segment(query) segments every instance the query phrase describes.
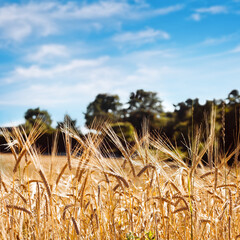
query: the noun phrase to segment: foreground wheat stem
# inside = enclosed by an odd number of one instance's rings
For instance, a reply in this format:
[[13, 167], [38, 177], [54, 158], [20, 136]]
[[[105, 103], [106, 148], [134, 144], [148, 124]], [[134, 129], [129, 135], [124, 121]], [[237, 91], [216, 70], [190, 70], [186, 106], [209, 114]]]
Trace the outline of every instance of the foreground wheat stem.
[[[0, 180], [1, 199], [0, 204], [0, 239], [97, 239], [101, 240], [110, 239], [146, 239], [173, 239], [177, 240], [182, 239], [239, 239], [240, 233], [240, 212], [238, 168], [233, 171], [226, 164], [232, 157], [236, 158], [239, 151], [239, 146], [231, 152], [223, 155], [220, 151], [214, 133], [214, 123], [209, 129], [207, 138], [197, 131], [196, 138], [188, 148], [188, 157], [192, 162], [192, 167], [187, 166], [181, 153], [163, 136], [153, 136], [145, 129], [141, 137], [135, 135], [135, 144], [125, 147], [112, 130], [105, 129], [105, 134], [112, 134], [112, 140], [123, 154], [123, 158], [115, 158], [105, 157], [110, 151], [101, 134], [88, 135], [82, 139], [68, 128], [69, 144], [73, 137], [77, 142], [76, 146], [68, 152], [69, 156], [59, 157], [55, 154], [51, 155], [52, 166], [47, 165], [47, 156], [42, 157], [28, 136], [21, 137], [17, 129], [11, 136], [11, 145], [15, 138], [21, 148], [25, 147], [27, 152], [22, 155], [29, 161], [21, 161], [18, 168], [19, 175], [12, 172], [20, 153], [13, 144], [11, 151], [16, 153], [10, 170], [1, 171]], [[203, 166], [202, 162], [205, 158], [210, 160], [213, 156], [212, 168]], [[123, 161], [128, 162], [124, 168]]]

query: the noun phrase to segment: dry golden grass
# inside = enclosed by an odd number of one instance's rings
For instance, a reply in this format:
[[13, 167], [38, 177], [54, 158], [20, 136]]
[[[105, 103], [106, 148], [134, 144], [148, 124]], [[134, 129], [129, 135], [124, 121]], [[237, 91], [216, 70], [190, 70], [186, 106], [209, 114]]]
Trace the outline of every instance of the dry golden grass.
[[[237, 157], [239, 153], [239, 148], [226, 156], [218, 150], [217, 141], [214, 135], [214, 116], [212, 116], [211, 132], [205, 142], [201, 143], [198, 132], [189, 149], [189, 157], [192, 162], [192, 167], [187, 166], [181, 155], [167, 140], [157, 136], [151, 137], [145, 127], [143, 137], [135, 136], [135, 146], [124, 147], [111, 129], [106, 126], [101, 130], [101, 134], [89, 136], [83, 142], [77, 134], [66, 126], [62, 133], [66, 134], [67, 156], [57, 156], [54, 150], [52, 156], [41, 156], [34, 147], [34, 142], [41, 133], [41, 126], [36, 126], [28, 136], [21, 130], [16, 128], [13, 132], [3, 131], [13, 155], [0, 155], [1, 176], [0, 183], [0, 239], [136, 239], [240, 239], [240, 213], [239, 170], [237, 163], [230, 169], [226, 164], [230, 157]], [[99, 147], [104, 148], [101, 144], [104, 134], [108, 134], [124, 157], [120, 159], [104, 158], [100, 152]], [[203, 159], [211, 161], [212, 168], [204, 167], [201, 163]], [[71, 145], [72, 137], [80, 143], [73, 149]], [[109, 151], [106, 145], [105, 152]]]

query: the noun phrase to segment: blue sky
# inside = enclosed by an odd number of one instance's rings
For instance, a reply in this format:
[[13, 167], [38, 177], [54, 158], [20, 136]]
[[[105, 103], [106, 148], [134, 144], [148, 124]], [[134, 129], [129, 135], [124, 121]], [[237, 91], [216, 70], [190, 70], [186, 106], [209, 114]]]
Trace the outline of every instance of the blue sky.
[[64, 114], [68, 113], [73, 118], [78, 120], [78, 125], [84, 126], [84, 113], [89, 102], [93, 100], [98, 93], [105, 93], [118, 94], [123, 102], [127, 101], [130, 92], [140, 89], [157, 92], [163, 103], [165, 110], [173, 110], [172, 105], [190, 98], [199, 98], [202, 104], [207, 99], [214, 99], [226, 98], [229, 92], [234, 89], [240, 89], [240, 0], [222, 1], [188, 0], [184, 1], [164, 0], [144, 0], [60, 1], [0, 1], [0, 126], [7, 126], [23, 122], [24, 112], [29, 108], [39, 107], [48, 110], [54, 122], [63, 120]]

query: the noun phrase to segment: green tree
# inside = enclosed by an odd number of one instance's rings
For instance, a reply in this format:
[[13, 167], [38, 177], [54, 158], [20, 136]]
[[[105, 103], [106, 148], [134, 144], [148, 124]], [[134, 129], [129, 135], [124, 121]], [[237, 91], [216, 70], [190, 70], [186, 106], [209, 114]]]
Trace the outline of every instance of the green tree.
[[71, 115], [66, 114], [65, 113], [63, 122], [59, 122], [57, 123], [57, 127], [55, 128], [60, 129], [65, 127], [63, 126], [68, 126], [73, 129], [80, 134], [81, 132], [77, 126], [76, 123], [77, 125], [77, 120], [73, 120], [70, 116]]
[[[222, 141], [224, 137], [224, 140], [226, 142], [221, 144], [225, 144], [225, 149], [229, 151], [231, 151], [235, 149], [239, 143], [240, 137], [240, 98], [239, 91], [237, 90], [232, 90], [228, 95], [223, 108], [223, 104], [221, 104], [221, 116], [219, 120], [219, 121], [221, 125], [221, 133]], [[223, 119], [223, 115], [225, 115], [224, 118], [224, 122]], [[223, 131], [225, 132], [223, 137]]]
[[229, 101], [229, 104], [233, 104], [240, 103], [240, 98], [239, 91], [235, 89], [236, 90], [232, 90], [228, 95], [228, 96], [227, 100]]
[[133, 91], [130, 95], [130, 98], [128, 104], [129, 104], [129, 108], [127, 108], [131, 111], [150, 111], [153, 113], [160, 114], [163, 110], [162, 106], [162, 102], [158, 97], [156, 92], [146, 91], [145, 91], [141, 89], [139, 90], [138, 90], [134, 93]]
[[113, 130], [117, 135], [120, 139], [123, 139], [130, 143], [130, 142], [134, 141], [134, 128], [132, 124], [128, 122], [116, 122], [118, 123], [113, 123], [111, 126]]
[[49, 114], [46, 110], [40, 110], [40, 108], [36, 108], [34, 109], [29, 109], [26, 111], [24, 116], [26, 121], [25, 124], [26, 129], [28, 132], [32, 128], [35, 123], [37, 119], [41, 120], [41, 121], [46, 129], [47, 131], [52, 130], [51, 126], [52, 122], [52, 120]]
[[156, 92], [146, 91], [145, 91], [141, 89], [134, 92], [130, 93], [130, 98], [128, 102], [129, 107], [127, 108], [127, 112], [125, 115], [125, 120], [130, 122], [136, 129], [139, 133], [141, 131], [142, 127], [142, 123], [145, 118], [149, 121], [149, 125], [150, 129], [155, 129], [159, 127], [160, 121], [160, 116], [163, 111], [162, 102], [158, 97]]
[[103, 94], [98, 94], [93, 102], [92, 102], [88, 105], [87, 110], [85, 114], [86, 125], [89, 127], [92, 127], [92, 124], [95, 118], [97, 120], [109, 120], [113, 122], [117, 121], [119, 116], [118, 116], [120, 108], [122, 104], [119, 101], [119, 96], [117, 95]]

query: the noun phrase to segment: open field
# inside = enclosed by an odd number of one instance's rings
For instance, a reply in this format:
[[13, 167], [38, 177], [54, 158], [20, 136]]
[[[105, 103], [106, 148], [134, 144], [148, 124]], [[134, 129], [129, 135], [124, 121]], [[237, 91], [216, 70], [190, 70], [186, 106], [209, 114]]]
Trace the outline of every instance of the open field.
[[[39, 161], [47, 177], [51, 176], [50, 175], [51, 167], [51, 163], [54, 167], [54, 172], [57, 173], [57, 171], [63, 167], [66, 162], [66, 157], [64, 156], [55, 156], [54, 158], [49, 155], [39, 155]], [[7, 175], [12, 175], [13, 167], [14, 169], [15, 160], [13, 155], [12, 154], [4, 153], [0, 153], [0, 164], [2, 173], [6, 174]], [[35, 178], [35, 179], [39, 177], [36, 173], [36, 168], [35, 170], [34, 165], [30, 165], [29, 167], [28, 165], [28, 174], [29, 178]], [[20, 164], [20, 170], [24, 168], [25, 164], [25, 160], [23, 160]]]
[[[135, 136], [135, 145], [125, 147], [109, 127], [101, 131], [109, 136], [124, 156], [120, 159], [104, 158], [100, 152], [100, 145], [107, 153], [107, 146], [101, 146], [103, 134], [89, 136], [84, 140], [80, 139], [71, 129], [64, 129], [67, 156], [56, 156], [54, 149], [52, 156], [41, 156], [34, 147], [34, 141], [41, 129], [37, 127], [30, 133], [28, 137], [24, 137], [18, 128], [11, 132], [3, 131], [13, 154], [0, 154], [1, 177], [0, 208], [0, 239], [131, 239], [240, 239], [240, 213], [239, 168], [237, 163], [230, 168], [226, 162], [231, 158], [238, 158], [239, 148], [226, 155], [217, 148], [217, 140], [214, 135], [214, 124], [207, 139], [200, 143], [198, 134], [189, 149], [189, 159], [193, 162], [191, 166], [187, 165], [182, 156], [167, 140], [157, 136], [149, 136], [147, 129], [143, 131], [142, 137]], [[211, 162], [212, 167], [205, 166], [201, 163], [203, 159]], [[78, 140], [78, 146], [71, 146], [71, 138]]]

